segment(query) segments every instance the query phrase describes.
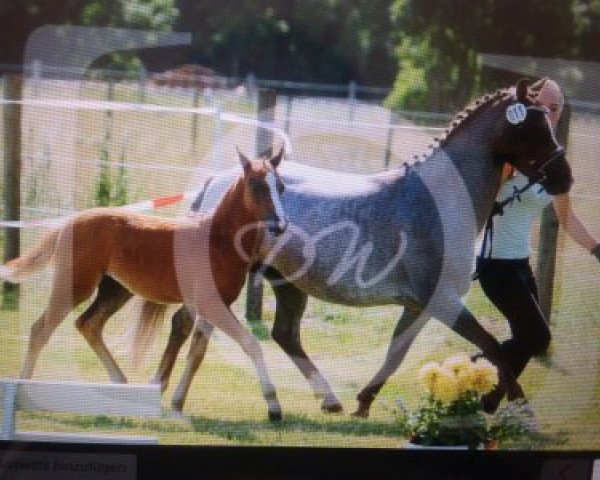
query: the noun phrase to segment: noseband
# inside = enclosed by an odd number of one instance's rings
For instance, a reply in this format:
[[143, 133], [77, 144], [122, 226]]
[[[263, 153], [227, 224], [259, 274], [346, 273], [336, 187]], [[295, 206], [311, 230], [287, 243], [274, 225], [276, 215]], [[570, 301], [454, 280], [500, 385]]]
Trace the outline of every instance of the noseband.
[[531, 184], [541, 182], [547, 179], [546, 168], [561, 157], [565, 155], [565, 149], [563, 146], [559, 146], [550, 156], [546, 161], [541, 164], [533, 175], [529, 176]]

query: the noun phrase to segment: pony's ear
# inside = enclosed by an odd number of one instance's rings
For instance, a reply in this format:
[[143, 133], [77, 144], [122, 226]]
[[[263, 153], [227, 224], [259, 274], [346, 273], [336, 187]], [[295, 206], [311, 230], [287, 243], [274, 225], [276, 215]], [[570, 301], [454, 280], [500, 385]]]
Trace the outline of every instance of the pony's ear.
[[529, 81], [526, 79], [522, 79], [520, 80], [519, 80], [516, 86], [516, 93], [517, 101], [523, 103], [525, 103], [528, 99], [528, 88]]
[[544, 77], [538, 80], [530, 86], [531, 90], [535, 92], [540, 92], [543, 87], [547, 81], [549, 79], [546, 77]]
[[285, 149], [283, 143], [278, 153], [274, 156], [270, 158], [270, 162], [273, 167], [276, 168], [278, 167], [282, 159], [285, 152], [284, 151]]
[[247, 173], [251, 166], [251, 161], [241, 152], [237, 146], [236, 145], [236, 150], [238, 154], [240, 163], [242, 166], [245, 173]]

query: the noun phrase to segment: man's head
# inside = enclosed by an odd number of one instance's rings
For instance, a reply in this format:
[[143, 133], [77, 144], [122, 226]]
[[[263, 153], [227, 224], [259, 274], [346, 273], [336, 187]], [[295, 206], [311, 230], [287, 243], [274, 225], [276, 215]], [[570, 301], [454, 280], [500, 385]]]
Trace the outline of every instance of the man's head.
[[544, 79], [538, 94], [537, 99], [540, 103], [549, 109], [549, 117], [553, 126], [556, 126], [560, 118], [563, 109], [564, 101], [563, 95], [557, 83], [551, 79]]

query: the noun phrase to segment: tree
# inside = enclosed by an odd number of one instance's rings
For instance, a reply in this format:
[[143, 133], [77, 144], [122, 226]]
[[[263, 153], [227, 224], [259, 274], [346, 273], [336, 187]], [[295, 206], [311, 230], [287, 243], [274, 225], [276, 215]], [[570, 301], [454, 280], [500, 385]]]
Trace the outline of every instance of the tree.
[[477, 92], [497, 86], [498, 80], [497, 73], [484, 71], [478, 60], [478, 53], [495, 53], [549, 57], [560, 57], [572, 54], [574, 42], [574, 23], [573, 0], [530, 0], [525, 4], [517, 0], [431, 0], [424, 2], [413, 0], [395, 0], [393, 7], [393, 18], [401, 36], [396, 52], [400, 67], [392, 93], [388, 99], [388, 105], [398, 108], [415, 108], [429, 110], [454, 110], [460, 107]]
[[344, 83], [354, 79], [364, 84], [389, 85], [394, 77], [396, 68], [393, 52], [392, 27], [389, 11], [392, 0], [248, 0], [241, 2], [234, 0], [222, 0], [217, 3], [207, 0], [178, 0], [181, 13], [176, 29], [194, 32], [192, 60], [209, 66], [228, 75], [243, 76], [252, 73], [262, 77], [279, 79]]
[[37, 28], [47, 24], [66, 25], [103, 26], [138, 28], [163, 31], [171, 28], [177, 16], [177, 10], [174, 6], [174, 0], [95, 0], [91, 1], [79, 0], [0, 0], [0, 40], [3, 46], [0, 52], [0, 63], [18, 65], [22, 64], [24, 49], [30, 34]]

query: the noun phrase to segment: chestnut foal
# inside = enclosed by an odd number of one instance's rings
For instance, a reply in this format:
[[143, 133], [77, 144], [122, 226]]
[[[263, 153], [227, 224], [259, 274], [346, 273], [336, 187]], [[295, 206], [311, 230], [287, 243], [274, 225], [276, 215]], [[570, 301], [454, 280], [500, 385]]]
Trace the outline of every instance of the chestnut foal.
[[[54, 261], [54, 275], [48, 307], [31, 328], [28, 350], [21, 373], [21, 378], [30, 379], [41, 350], [57, 327], [75, 307], [90, 297], [98, 287], [98, 294], [92, 304], [76, 321], [76, 326], [103, 363], [113, 382], [127, 382], [103, 341], [102, 330], [107, 319], [124, 304], [132, 293], [157, 303], [184, 303], [196, 314], [197, 324], [206, 322], [220, 329], [239, 344], [255, 365], [271, 420], [280, 420], [282, 415], [274, 386], [269, 377], [259, 343], [240, 323], [229, 308], [243, 287], [250, 265], [264, 255], [266, 230], [277, 236], [285, 231], [287, 223], [280, 199], [284, 187], [276, 170], [283, 155], [283, 149], [276, 155], [251, 161], [238, 151], [243, 173], [227, 192], [212, 214], [182, 221], [165, 219], [107, 208], [98, 208], [85, 211], [69, 219], [63, 227], [50, 232], [28, 253], [0, 267], [0, 278], [16, 283]], [[106, 291], [106, 286], [113, 284], [130, 293], [116, 303]]]

